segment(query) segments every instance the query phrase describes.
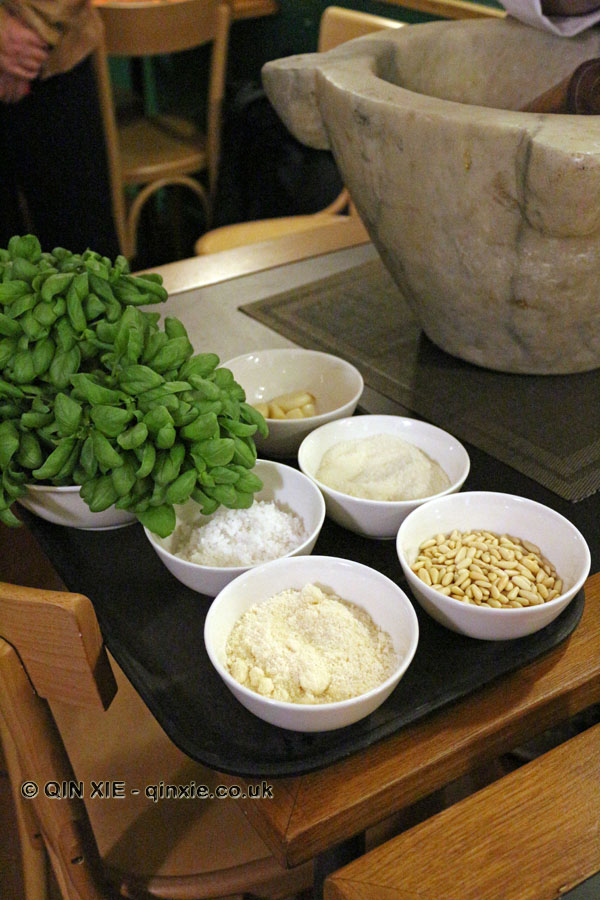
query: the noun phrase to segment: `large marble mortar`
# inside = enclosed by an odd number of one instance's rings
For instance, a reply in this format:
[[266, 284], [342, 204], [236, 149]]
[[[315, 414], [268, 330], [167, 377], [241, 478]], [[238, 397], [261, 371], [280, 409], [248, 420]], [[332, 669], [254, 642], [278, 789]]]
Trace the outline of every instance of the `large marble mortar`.
[[487, 368], [520, 373], [571, 373], [600, 367], [600, 117], [519, 112], [522, 107], [570, 74], [583, 61], [600, 55], [600, 30], [594, 29], [567, 40], [510, 20], [493, 19], [425, 23], [358, 39], [325, 54], [307, 54], [266, 63], [262, 76], [268, 96], [290, 131], [302, 142], [316, 148], [330, 148], [378, 252], [408, 301], [426, 335], [446, 352]]

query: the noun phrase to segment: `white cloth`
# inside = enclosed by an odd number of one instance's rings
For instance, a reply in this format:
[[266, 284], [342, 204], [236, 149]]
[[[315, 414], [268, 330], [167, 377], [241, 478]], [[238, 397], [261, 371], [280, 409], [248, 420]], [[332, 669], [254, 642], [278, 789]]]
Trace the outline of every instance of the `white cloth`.
[[587, 14], [575, 16], [547, 16], [542, 13], [541, 0], [500, 0], [507, 12], [514, 17], [527, 24], [563, 37], [571, 37], [591, 27], [600, 21], [600, 8]]

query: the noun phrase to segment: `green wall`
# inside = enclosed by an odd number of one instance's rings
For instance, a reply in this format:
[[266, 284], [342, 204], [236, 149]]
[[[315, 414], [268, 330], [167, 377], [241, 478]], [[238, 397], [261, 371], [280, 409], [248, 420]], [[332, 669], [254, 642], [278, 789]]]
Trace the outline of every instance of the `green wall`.
[[[316, 49], [320, 16], [324, 9], [332, 3], [324, 0], [280, 0], [280, 11], [275, 15], [260, 19], [234, 22], [232, 28], [229, 70], [232, 80], [254, 79], [259, 77], [261, 65], [268, 60], [299, 53], [310, 52]], [[391, 3], [379, 2], [372, 0], [352, 0], [348, 2], [335, 0], [337, 5], [408, 22], [432, 21], [435, 17], [405, 9]], [[499, 8], [500, 4], [491, 0], [477, 0], [488, 6]]]
[[[299, 53], [311, 52], [316, 50], [320, 17], [323, 11], [331, 3], [326, 0], [279, 0], [279, 12], [274, 16], [232, 22], [228, 68], [228, 84], [233, 89], [244, 81], [259, 81], [261, 67], [266, 61]], [[202, 51], [191, 51], [174, 57], [160, 57], [153, 60], [151, 66], [145, 66], [143, 74], [144, 92], [149, 109], [176, 107], [181, 112], [201, 114], [202, 85], [207, 73], [208, 55]], [[393, 4], [374, 0], [339, 0], [338, 5], [413, 23], [432, 20], [436, 17], [402, 8]], [[123, 62], [113, 61], [111, 67], [114, 79], [123, 84], [127, 79], [127, 68]], [[501, 5], [494, 0], [477, 0], [480, 3], [497, 8]]]

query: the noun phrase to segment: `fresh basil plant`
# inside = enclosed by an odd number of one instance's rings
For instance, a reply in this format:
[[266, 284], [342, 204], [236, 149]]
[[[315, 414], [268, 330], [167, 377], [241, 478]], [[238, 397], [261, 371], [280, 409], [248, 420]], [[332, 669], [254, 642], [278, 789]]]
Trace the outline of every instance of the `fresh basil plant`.
[[249, 508], [262, 484], [252, 470], [257, 460], [253, 434], [267, 435], [267, 426], [261, 414], [245, 402], [244, 391], [214, 353], [195, 353], [182, 322], [167, 316], [161, 328], [160, 315], [139, 308], [167, 301], [167, 293], [158, 274], [132, 275], [124, 256], [112, 261], [90, 250], [78, 255], [60, 247], [45, 253], [35, 235], [13, 236], [6, 249], [0, 249], [0, 520], [11, 527], [21, 523], [11, 510], [12, 502], [26, 491], [26, 484], [81, 485], [80, 495], [94, 513], [112, 506], [132, 511], [145, 526], [163, 538], [175, 529], [175, 505], [193, 498], [207, 515], [222, 505], [232, 508]]

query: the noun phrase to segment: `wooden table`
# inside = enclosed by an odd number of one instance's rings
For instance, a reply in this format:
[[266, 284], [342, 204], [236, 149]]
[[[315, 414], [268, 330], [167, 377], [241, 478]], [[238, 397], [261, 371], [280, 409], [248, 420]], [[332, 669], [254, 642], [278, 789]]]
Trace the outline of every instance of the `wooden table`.
[[544, 657], [417, 724], [343, 762], [314, 773], [277, 783], [277, 797], [269, 804], [246, 803], [245, 812], [276, 855], [288, 865], [296, 865], [402, 809], [467, 772], [593, 704], [600, 702], [600, 574], [596, 574], [586, 585], [586, 603], [582, 621], [569, 639]]
[[[569, 639], [536, 661], [341, 762], [311, 774], [275, 780], [274, 799], [246, 801], [244, 811], [276, 855], [285, 865], [292, 866], [317, 856], [317, 896], [324, 877], [361, 847], [354, 837], [398, 810], [402, 810], [463, 774], [600, 701], [600, 575], [589, 581], [583, 619]], [[289, 346], [291, 342], [238, 311], [240, 305], [375, 258], [376, 253], [361, 227], [297, 236], [160, 267], [170, 293], [169, 314], [182, 317], [192, 336], [203, 335], [199, 347], [216, 351], [224, 361], [251, 347]], [[380, 397], [367, 390], [363, 398], [366, 411], [381, 411]], [[400, 411], [389, 400], [383, 411]]]
[[[600, 809], [600, 725], [596, 725], [476, 794], [374, 850], [332, 875], [325, 884], [326, 900], [363, 900], [367, 897], [394, 897], [409, 900], [433, 900], [459, 897], [464, 900], [551, 900], [570, 897], [574, 886], [582, 886], [572, 897], [597, 898], [600, 894], [600, 843], [597, 838]], [[594, 577], [588, 596], [600, 599], [600, 576]]]

